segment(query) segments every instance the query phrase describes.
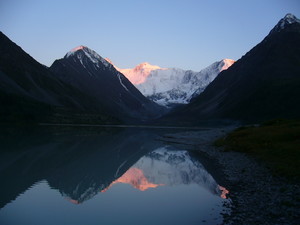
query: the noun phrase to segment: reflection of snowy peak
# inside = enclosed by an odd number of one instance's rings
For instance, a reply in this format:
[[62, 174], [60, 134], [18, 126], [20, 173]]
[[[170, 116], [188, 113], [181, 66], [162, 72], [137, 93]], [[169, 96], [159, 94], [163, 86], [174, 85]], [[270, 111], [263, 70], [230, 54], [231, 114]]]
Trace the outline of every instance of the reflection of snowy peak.
[[[104, 193], [110, 189], [114, 184], [123, 183], [129, 184], [133, 187], [141, 191], [145, 191], [149, 189], [158, 188], [161, 186], [198, 185], [199, 185], [213, 194], [226, 197], [227, 190], [219, 186], [211, 175], [204, 168], [201, 163], [191, 157], [187, 151], [171, 150], [165, 147], [161, 147], [149, 153], [142, 157], [124, 173], [120, 177], [109, 183], [98, 180], [91, 180], [87, 177], [87, 181], [84, 179], [74, 187], [66, 191], [60, 191], [63, 196], [71, 202], [75, 204], [79, 204], [87, 200], [92, 198], [100, 192]], [[118, 167], [118, 171], [123, 164]]]
[[[72, 203], [75, 204], [79, 204], [83, 203], [83, 202], [93, 198], [95, 196], [102, 190], [105, 188], [105, 184], [104, 186], [103, 184], [99, 187], [95, 181], [92, 185], [91, 183], [90, 186], [87, 190], [86, 187], [81, 187], [80, 183], [79, 185], [78, 183], [77, 187], [70, 193], [59, 192], [63, 195], [61, 196], [63, 196]], [[74, 197], [74, 199], [72, 198], [70, 197]]]
[[213, 81], [218, 74], [232, 65], [235, 61], [228, 59], [223, 60], [212, 64], [199, 72], [195, 72], [190, 70], [185, 70], [174, 68], [161, 68], [157, 66], [150, 65], [149, 63], [143, 63], [132, 69], [124, 69], [116, 68], [128, 78], [145, 96], [159, 104], [167, 106], [174, 103], [185, 104], [189, 102], [191, 98], [201, 93], [209, 83]]
[[151, 152], [141, 158], [128, 170], [120, 177], [114, 181], [106, 188], [100, 192], [106, 192], [113, 185], [119, 183], [124, 183], [129, 184], [133, 187], [142, 191], [144, 191], [150, 188], [157, 188], [160, 186], [168, 186], [191, 185], [195, 184], [200, 186], [211, 192], [213, 194], [221, 196], [222, 198], [226, 198], [226, 193], [228, 193], [226, 189], [218, 185], [214, 179], [205, 169], [202, 164], [192, 158], [187, 151], [171, 150], [163, 147]]
[[143, 157], [132, 167], [138, 168], [143, 171], [144, 176], [146, 177], [148, 181], [154, 184], [164, 185], [171, 186], [180, 185], [197, 184], [205, 188], [211, 192], [218, 195], [221, 193], [218, 185], [213, 178], [198, 161], [192, 159], [187, 151], [172, 151], [165, 148], [160, 148]]

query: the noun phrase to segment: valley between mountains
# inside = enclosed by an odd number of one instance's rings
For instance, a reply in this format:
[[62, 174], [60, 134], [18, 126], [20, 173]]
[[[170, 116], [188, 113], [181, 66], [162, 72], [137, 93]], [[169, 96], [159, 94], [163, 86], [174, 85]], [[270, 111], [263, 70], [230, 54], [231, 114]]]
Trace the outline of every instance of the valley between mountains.
[[130, 124], [148, 123], [163, 124], [176, 124], [195, 125], [208, 120], [230, 120], [246, 122], [257, 122], [277, 118], [294, 118], [300, 115], [300, 106], [299, 101], [300, 91], [299, 86], [300, 78], [299, 55], [300, 49], [299, 32], [300, 22], [295, 16], [288, 13], [270, 32], [260, 43], [238, 60], [225, 59], [218, 61], [198, 72], [176, 68], [162, 68], [145, 62], [131, 69], [122, 69], [86, 46], [80, 46], [73, 49], [62, 58], [57, 60], [48, 68], [39, 63], [1, 32], [0, 39], [0, 97], [2, 106], [0, 112], [2, 122], [23, 123], [38, 123], [42, 122], [53, 123], [115, 124], [125, 123]]
[[[187, 167], [182, 169], [175, 181], [170, 180], [165, 184], [187, 183], [187, 179], [181, 179], [182, 174], [191, 175], [199, 183], [205, 183], [212, 194], [226, 191], [232, 202], [229, 207], [232, 212], [223, 215], [225, 224], [299, 224], [299, 168], [300, 67], [300, 20], [291, 14], [287, 14], [274, 27], [263, 40], [247, 52], [239, 60], [227, 59], [220, 59], [199, 71], [185, 70], [178, 68], [165, 68], [145, 62], [133, 68], [120, 68], [108, 59], [86, 46], [78, 46], [68, 52], [49, 67], [38, 62], [0, 31], [0, 123], [4, 131], [10, 130], [1, 137], [4, 144], [8, 135], [20, 132], [9, 128], [13, 126], [24, 128], [35, 127], [38, 138], [40, 128], [54, 135], [65, 132], [72, 137], [68, 143], [71, 152], [79, 146], [83, 145], [74, 165], [70, 166], [68, 173], [82, 170], [82, 156], [86, 156], [85, 141], [76, 147], [73, 143], [80, 142], [70, 127], [103, 128], [104, 137], [97, 139], [102, 130], [93, 136], [92, 154], [86, 161], [86, 167], [93, 171], [91, 179], [94, 189], [87, 185], [82, 191], [74, 192], [72, 188], [89, 176], [85, 174], [65, 186], [54, 176], [63, 174], [62, 170], [57, 173], [55, 169], [62, 165], [68, 167], [67, 158], [60, 157], [61, 149], [66, 149], [63, 144], [57, 150], [58, 161], [52, 160], [54, 178], [48, 174], [48, 167], [44, 166], [43, 176], [49, 176], [51, 186], [57, 187], [76, 204], [89, 200], [99, 192], [99, 186], [104, 187], [100, 190], [104, 192], [117, 183], [132, 183], [132, 186], [138, 186], [132, 176], [138, 172], [143, 179], [141, 168], [148, 168], [148, 176], [155, 177], [152, 173], [161, 174], [161, 170], [149, 170], [152, 160], [160, 161], [173, 159], [174, 163], [163, 164], [172, 168], [184, 159]], [[121, 138], [112, 139], [123, 127], [154, 128], [164, 128], [171, 129], [170, 134], [159, 129], [159, 140], [174, 146], [180, 146], [199, 157], [215, 163], [219, 171], [215, 172], [230, 190], [220, 188], [216, 181], [206, 174], [199, 176], [203, 166], [197, 165], [186, 152], [169, 154], [167, 149], [159, 148], [139, 161], [137, 153], [147, 145], [148, 132], [137, 134], [136, 130], [122, 134]], [[104, 183], [95, 183], [98, 173], [91, 164], [99, 166], [98, 158], [102, 159], [104, 166], [98, 170], [105, 171], [105, 163], [113, 167]], [[34, 148], [35, 152], [24, 158], [24, 166], [29, 161], [33, 166], [40, 156], [49, 162], [43, 153]], [[147, 183], [151, 188], [161, 186], [162, 181], [153, 179]], [[15, 198], [20, 191], [15, 191], [3, 205]], [[105, 158], [98, 149], [98, 144], [107, 143], [103, 146]], [[121, 153], [129, 155], [112, 163]], [[130, 168], [129, 162], [135, 163], [137, 168], [125, 171]], [[13, 136], [13, 144], [19, 148], [22, 144], [16, 143]], [[52, 152], [50, 146], [47, 151], [51, 160]], [[83, 140], [91, 138], [83, 132]], [[244, 126], [229, 134], [240, 125]], [[26, 181], [26, 187], [33, 182]], [[104, 129], [113, 127], [113, 131]], [[124, 175], [118, 174], [123, 169]], [[11, 187], [7, 184], [8, 193]], [[231, 152], [232, 149], [241, 153]], [[193, 171], [191, 165], [196, 167]]]

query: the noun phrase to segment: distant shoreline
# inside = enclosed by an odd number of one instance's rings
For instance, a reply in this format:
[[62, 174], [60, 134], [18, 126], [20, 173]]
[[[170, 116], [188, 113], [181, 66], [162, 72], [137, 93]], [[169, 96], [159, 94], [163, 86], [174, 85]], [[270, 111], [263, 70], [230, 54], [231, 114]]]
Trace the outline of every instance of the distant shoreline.
[[159, 129], [179, 129], [198, 130], [207, 130], [211, 128], [197, 127], [190, 127], [184, 126], [186, 127], [174, 126], [160, 126], [142, 125], [116, 125], [112, 124], [110, 125], [92, 124], [58, 124], [44, 123], [40, 123], [37, 125], [44, 126], [63, 126], [82, 127], [103, 127], [110, 128], [108, 127], [115, 128], [140, 128]]

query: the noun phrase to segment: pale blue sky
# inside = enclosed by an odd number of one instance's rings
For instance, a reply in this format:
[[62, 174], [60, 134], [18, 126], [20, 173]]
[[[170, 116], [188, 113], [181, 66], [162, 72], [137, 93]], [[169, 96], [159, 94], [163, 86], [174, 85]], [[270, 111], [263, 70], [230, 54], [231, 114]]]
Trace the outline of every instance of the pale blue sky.
[[300, 0], [294, 0], [181, 0], [107, 0], [103, 1], [75, 0], [66, 1], [62, 0], [0, 0], [0, 30], [38, 61], [48, 66], [52, 64], [55, 59], [61, 58], [71, 49], [79, 45], [85, 45], [98, 52], [101, 56], [110, 58], [118, 67], [129, 68], [145, 61], [163, 67], [176, 67], [198, 71], [216, 61], [226, 58], [238, 59], [262, 40], [284, 15], [290, 12], [300, 18]]

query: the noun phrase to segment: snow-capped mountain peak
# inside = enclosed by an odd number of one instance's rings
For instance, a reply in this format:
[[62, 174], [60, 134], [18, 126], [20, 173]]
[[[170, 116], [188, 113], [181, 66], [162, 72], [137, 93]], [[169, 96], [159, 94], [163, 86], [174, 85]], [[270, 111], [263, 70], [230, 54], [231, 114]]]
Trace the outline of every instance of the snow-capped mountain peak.
[[281, 30], [285, 29], [287, 25], [293, 24], [296, 23], [300, 23], [300, 19], [299, 19], [294, 15], [290, 13], [288, 13], [285, 17], [280, 20], [276, 26], [272, 29], [270, 33], [280, 32]]
[[128, 81], [125, 76], [116, 70], [113, 65], [94, 51], [84, 46], [79, 46], [70, 51], [61, 59], [55, 61], [50, 68], [52, 72], [56, 74], [57, 77], [76, 88], [81, 92], [90, 97], [91, 104], [95, 103], [95, 109], [103, 110], [113, 116], [123, 121], [148, 120], [146, 119], [158, 117], [165, 109], [150, 101], [138, 91], [134, 85]]
[[201, 93], [205, 88], [220, 72], [229, 68], [235, 61], [230, 59], [224, 59], [224, 60], [214, 63], [201, 71], [197, 72], [175, 68], [162, 68], [158, 66], [152, 65], [146, 62], [138, 65], [132, 69], [121, 69], [115, 66], [115, 68], [126, 76], [145, 96], [161, 105], [167, 106], [173, 104], [187, 104], [191, 98]]
[[224, 59], [222, 60], [224, 64], [221, 68], [220, 72], [224, 70], [226, 70], [232, 65], [235, 63], [235, 60], [229, 59]]
[[67, 58], [73, 55], [78, 51], [83, 50], [81, 51], [86, 51], [88, 52], [92, 50], [87, 47], [82, 45], [79, 46], [78, 46], [72, 49], [68, 52], [67, 53], [65, 56], [65, 58]]
[[145, 62], [144, 62], [131, 69], [123, 69], [119, 68], [114, 65], [115, 68], [120, 72], [126, 76], [134, 85], [138, 85], [139, 84], [144, 83], [147, 78], [151, 73], [152, 71], [159, 70], [166, 70], [166, 68], [162, 68], [158, 66], [154, 65], [149, 64], [151, 63]]
[[75, 52], [79, 50], [81, 50], [88, 47], [82, 45], [80, 46], [78, 46], [70, 50], [70, 52]]
[[147, 62], [144, 62], [140, 64], [135, 67], [134, 70], [145, 70], [150, 71], [159, 69], [163, 69], [160, 67], [155, 65], [151, 65], [151, 64]]
[[294, 15], [290, 13], [288, 13], [284, 18], [279, 21], [279, 24], [282, 30], [287, 24], [297, 23], [300, 23], [300, 20]]
[[82, 57], [85, 56], [89, 58], [89, 60], [96, 64], [100, 63], [98, 62], [100, 61], [105, 67], [109, 67], [111, 64], [106, 60], [99, 55], [93, 50], [85, 46], [81, 45], [81, 46], [76, 47], [71, 50], [66, 54], [64, 58], [68, 58], [74, 56], [80, 59], [81, 63], [82, 61]]

